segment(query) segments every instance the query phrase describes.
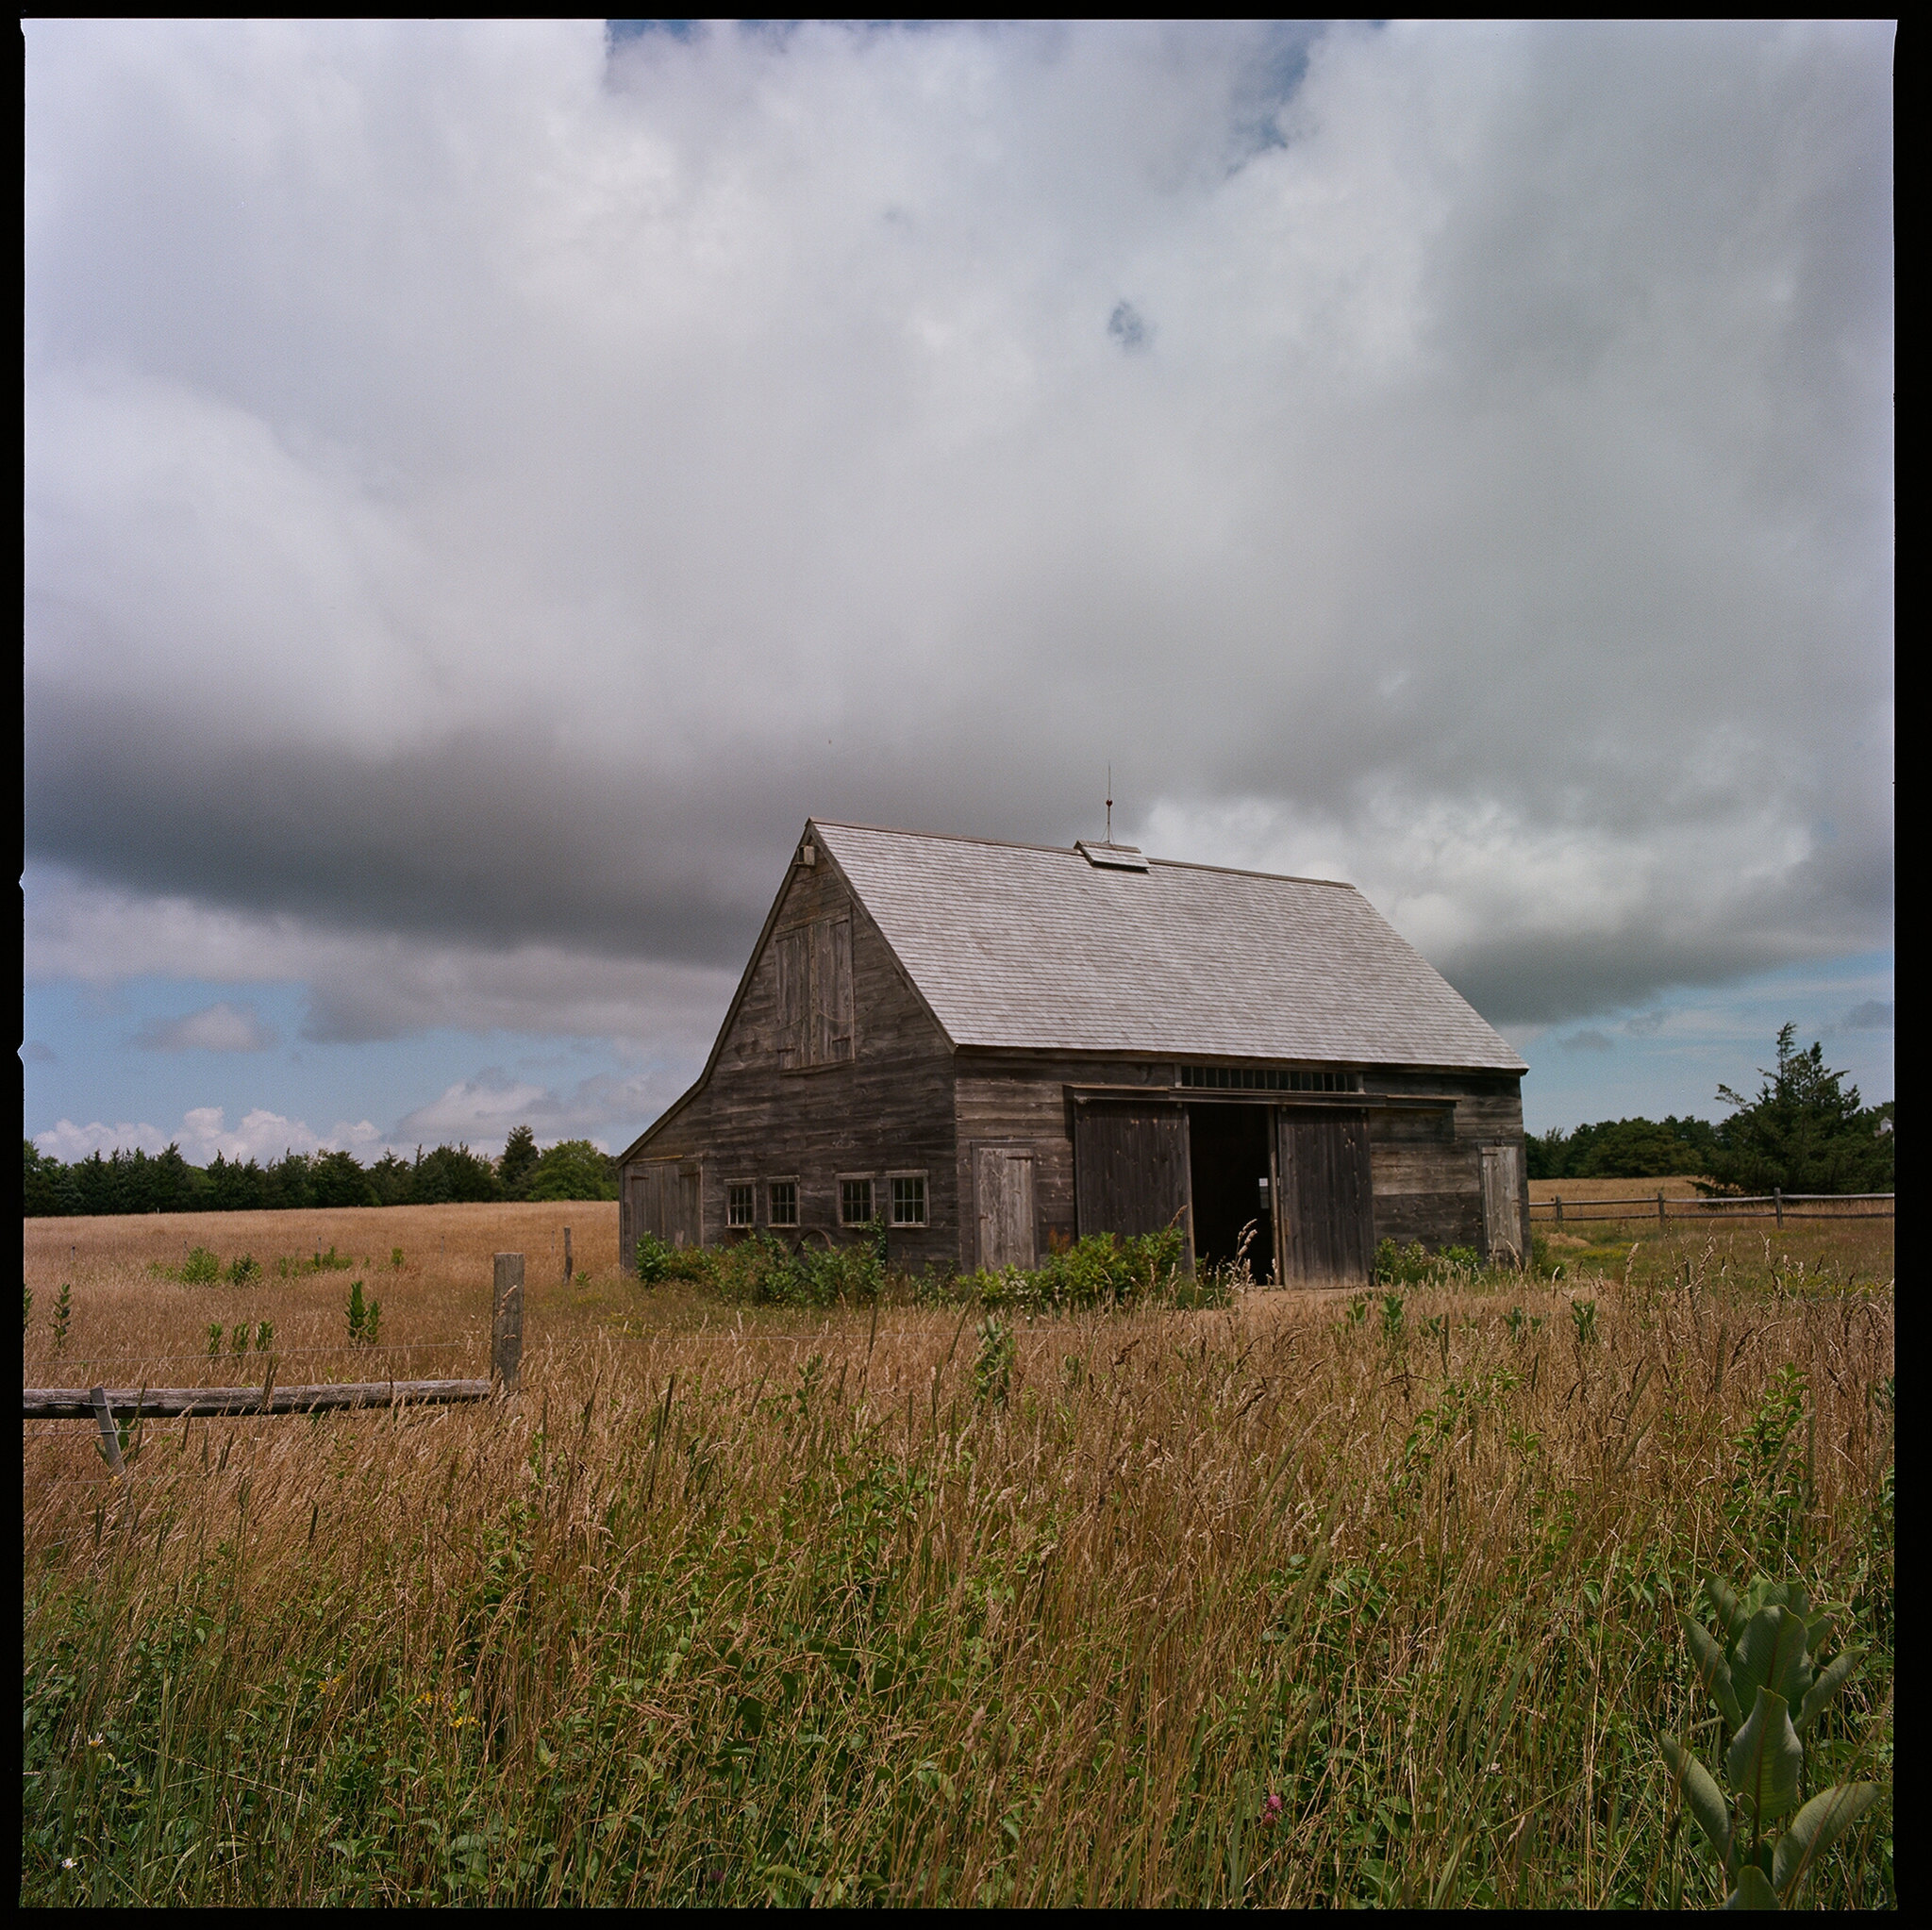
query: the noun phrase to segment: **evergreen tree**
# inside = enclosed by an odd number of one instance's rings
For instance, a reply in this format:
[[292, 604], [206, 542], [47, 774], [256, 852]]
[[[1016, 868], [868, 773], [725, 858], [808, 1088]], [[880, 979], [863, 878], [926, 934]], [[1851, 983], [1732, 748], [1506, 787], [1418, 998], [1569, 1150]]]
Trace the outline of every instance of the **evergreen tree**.
[[497, 1170], [498, 1182], [505, 1196], [513, 1199], [524, 1198], [540, 1156], [531, 1126], [520, 1124], [509, 1132]]
[[471, 1151], [464, 1142], [456, 1147], [441, 1144], [426, 1156], [419, 1146], [412, 1174], [412, 1198], [415, 1204], [488, 1201], [497, 1197], [497, 1178], [492, 1161]]
[[42, 1153], [30, 1140], [24, 1140], [23, 1217], [45, 1217], [70, 1215], [78, 1210], [68, 1170], [57, 1156]]
[[309, 1189], [308, 1161], [305, 1156], [285, 1149], [284, 1158], [264, 1170], [262, 1206], [273, 1208], [292, 1208], [312, 1205]]
[[1762, 1195], [1775, 1188], [1793, 1193], [1889, 1191], [1894, 1184], [1895, 1165], [1892, 1104], [1865, 1109], [1857, 1087], [1843, 1088], [1844, 1072], [1825, 1069], [1820, 1041], [1804, 1051], [1795, 1046], [1796, 1025], [1787, 1023], [1777, 1035], [1775, 1069], [1760, 1069], [1761, 1090], [1754, 1101], [1721, 1084], [1717, 1096], [1735, 1110], [1718, 1128], [1709, 1176], [1724, 1189]]
[[409, 1205], [414, 1200], [412, 1170], [410, 1164], [391, 1152], [387, 1151], [367, 1172], [367, 1179], [379, 1206]]
[[205, 1196], [207, 1206], [212, 1210], [230, 1211], [258, 1209], [264, 1204], [264, 1176], [258, 1163], [252, 1157], [245, 1162], [229, 1160], [219, 1150], [207, 1171]]
[[311, 1204], [324, 1207], [374, 1206], [379, 1203], [375, 1190], [353, 1154], [345, 1149], [327, 1153], [319, 1152], [308, 1160], [308, 1185]]

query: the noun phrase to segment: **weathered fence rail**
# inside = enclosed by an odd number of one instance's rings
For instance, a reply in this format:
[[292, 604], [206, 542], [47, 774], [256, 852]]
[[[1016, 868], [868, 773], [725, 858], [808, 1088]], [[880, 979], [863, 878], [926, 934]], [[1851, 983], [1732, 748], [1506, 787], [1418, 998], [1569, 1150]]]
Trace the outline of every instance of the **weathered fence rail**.
[[[1890, 1193], [1804, 1195], [1776, 1190], [1762, 1196], [1667, 1197], [1664, 1192], [1612, 1199], [1565, 1199], [1561, 1194], [1529, 1203], [1531, 1222], [1560, 1226], [1566, 1224], [1566, 1206], [1571, 1220], [1584, 1223], [1612, 1220], [1655, 1219], [1661, 1225], [1674, 1219], [1686, 1223], [1772, 1219], [1781, 1227], [1787, 1220], [1839, 1220], [1895, 1217], [1895, 1195]], [[1840, 1210], [1817, 1210], [1827, 1204]]]
[[316, 1386], [161, 1389], [157, 1388], [23, 1389], [24, 1419], [85, 1420], [96, 1417], [104, 1402], [114, 1420], [296, 1414], [413, 1404], [446, 1404], [487, 1400], [495, 1384], [489, 1380], [450, 1380], [444, 1381], [340, 1383]]
[[93, 1420], [101, 1430], [103, 1455], [116, 1472], [124, 1467], [124, 1430], [147, 1419], [291, 1415], [414, 1405], [445, 1405], [487, 1400], [497, 1388], [514, 1393], [519, 1380], [522, 1352], [525, 1256], [519, 1253], [494, 1256], [492, 1290], [491, 1373], [490, 1379], [398, 1380], [276, 1387], [273, 1364], [260, 1386], [175, 1388], [23, 1389], [24, 1420]]

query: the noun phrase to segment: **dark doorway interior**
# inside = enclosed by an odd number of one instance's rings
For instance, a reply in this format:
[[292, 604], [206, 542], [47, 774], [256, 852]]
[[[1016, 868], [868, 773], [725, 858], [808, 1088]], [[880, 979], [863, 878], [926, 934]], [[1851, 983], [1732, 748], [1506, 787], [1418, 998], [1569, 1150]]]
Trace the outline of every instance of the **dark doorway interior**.
[[1274, 1272], [1274, 1238], [1268, 1190], [1270, 1108], [1257, 1105], [1223, 1104], [1190, 1106], [1191, 1174], [1197, 1262], [1204, 1264], [1227, 1264], [1236, 1258], [1244, 1230], [1254, 1225], [1245, 1255], [1254, 1279], [1271, 1282]]

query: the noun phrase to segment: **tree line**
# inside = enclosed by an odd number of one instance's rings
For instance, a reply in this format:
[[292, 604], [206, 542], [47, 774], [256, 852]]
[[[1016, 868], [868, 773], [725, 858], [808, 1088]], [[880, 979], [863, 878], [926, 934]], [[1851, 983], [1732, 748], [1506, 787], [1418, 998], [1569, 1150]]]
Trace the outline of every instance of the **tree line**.
[[617, 1161], [586, 1140], [566, 1140], [540, 1152], [529, 1125], [513, 1129], [499, 1158], [473, 1152], [463, 1143], [417, 1150], [412, 1161], [389, 1151], [366, 1168], [349, 1151], [293, 1153], [266, 1163], [228, 1160], [220, 1152], [205, 1169], [188, 1162], [175, 1143], [158, 1155], [115, 1148], [106, 1158], [97, 1151], [69, 1165], [24, 1140], [24, 1217], [441, 1204], [455, 1202], [599, 1200], [617, 1198]]
[[1843, 1086], [1844, 1073], [1826, 1068], [1820, 1042], [1799, 1049], [1794, 1026], [1787, 1023], [1777, 1037], [1775, 1068], [1760, 1069], [1761, 1087], [1754, 1099], [1721, 1085], [1717, 1097], [1734, 1109], [1719, 1123], [1694, 1118], [1625, 1119], [1546, 1132], [1527, 1140], [1528, 1175], [1533, 1179], [1692, 1175], [1706, 1181], [1706, 1191], [1764, 1195], [1775, 1189], [1797, 1194], [1891, 1191], [1896, 1169], [1892, 1102], [1865, 1108], [1857, 1087]]

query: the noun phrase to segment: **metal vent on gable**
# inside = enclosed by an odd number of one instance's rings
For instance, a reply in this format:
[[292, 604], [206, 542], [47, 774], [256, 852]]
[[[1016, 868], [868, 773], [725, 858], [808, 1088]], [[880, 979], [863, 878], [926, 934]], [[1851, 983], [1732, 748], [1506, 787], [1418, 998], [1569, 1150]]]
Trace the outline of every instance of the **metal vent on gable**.
[[1097, 840], [1077, 840], [1075, 847], [1091, 866], [1101, 868], [1146, 873], [1149, 868], [1147, 859], [1138, 847]]

